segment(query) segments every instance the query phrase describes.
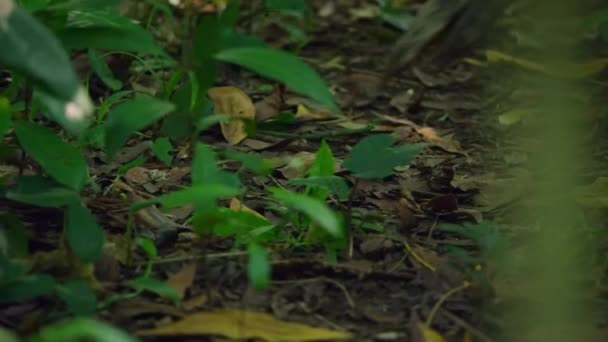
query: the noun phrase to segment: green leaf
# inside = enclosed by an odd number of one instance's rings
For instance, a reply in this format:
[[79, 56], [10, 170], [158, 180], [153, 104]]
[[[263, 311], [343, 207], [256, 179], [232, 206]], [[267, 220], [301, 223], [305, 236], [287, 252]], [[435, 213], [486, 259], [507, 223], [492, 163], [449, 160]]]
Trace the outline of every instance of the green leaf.
[[164, 298], [167, 298], [175, 303], [179, 303], [180, 299], [179, 295], [175, 289], [170, 286], [166, 283], [159, 280], [147, 277], [139, 277], [132, 282], [132, 286], [139, 291], [148, 291], [156, 294]]
[[268, 288], [271, 280], [271, 267], [268, 255], [264, 247], [254, 242], [251, 242], [248, 247], [249, 260], [248, 263], [248, 274], [250, 282], [254, 288], [260, 290]]
[[137, 247], [138, 246], [143, 249], [149, 259], [153, 260], [157, 258], [158, 256], [158, 252], [156, 247], [153, 241], [150, 239], [142, 237], [138, 237], [136, 240]]
[[97, 299], [94, 291], [83, 281], [78, 280], [56, 286], [56, 290], [58, 294], [67, 305], [69, 310], [74, 314], [78, 316], [85, 316], [92, 315], [96, 312], [97, 306]]
[[72, 189], [79, 191], [84, 187], [88, 178], [88, 171], [86, 162], [81, 152], [73, 146], [64, 142], [56, 133], [49, 129], [26, 121], [14, 121], [15, 132], [23, 149], [39, 163], [48, 174], [60, 183]]
[[17, 181], [16, 186], [6, 191], [6, 197], [16, 201], [42, 207], [61, 208], [80, 201], [79, 194], [73, 190], [60, 186], [49, 179], [38, 176], [21, 176]]
[[241, 189], [217, 183], [215, 184], [211, 184], [197, 185], [163, 196], [158, 199], [163, 206], [167, 209], [171, 209], [183, 207], [187, 205], [193, 205], [196, 207], [215, 206], [216, 200], [232, 198], [241, 194]]
[[293, 185], [302, 185], [310, 187], [318, 187], [326, 189], [337, 196], [341, 200], [345, 200], [349, 198], [350, 189], [346, 181], [342, 177], [336, 176], [320, 176], [316, 177], [312, 177], [295, 179], [288, 180], [288, 184]]
[[335, 103], [327, 85], [321, 78], [314, 69], [293, 55], [280, 51], [267, 48], [259, 48], [251, 47], [249, 48], [236, 48], [224, 50], [215, 55], [218, 60], [239, 65], [249, 69], [263, 76], [282, 82], [290, 88], [304, 95], [308, 96], [333, 110], [338, 111], [338, 108]]
[[103, 253], [104, 239], [104, 235], [102, 229], [97, 223], [95, 218], [87, 208], [78, 203], [74, 203], [67, 208], [67, 234], [69, 243], [71, 248], [77, 256], [85, 262], [90, 263], [96, 262]]
[[106, 115], [110, 110], [111, 107], [116, 104], [124, 98], [134, 93], [134, 91], [130, 90], [125, 90], [114, 93], [103, 101], [99, 107], [97, 114], [97, 118], [98, 122], [102, 122]]
[[120, 80], [116, 79], [111, 70], [106, 63], [102, 56], [101, 57], [95, 49], [89, 49], [88, 54], [90, 63], [93, 70], [106, 85], [112, 90], [116, 91], [122, 88], [124, 86]]
[[0, 97], [0, 137], [4, 137], [12, 125], [11, 118], [11, 114], [12, 108], [9, 100], [4, 97]]
[[318, 224], [322, 228], [335, 237], [340, 237], [343, 233], [339, 220], [335, 213], [330, 210], [324, 203], [314, 198], [304, 195], [291, 192], [278, 188], [270, 188], [274, 198], [282, 202], [287, 206], [295, 210], [303, 213]]
[[123, 103], [115, 107], [110, 113], [105, 128], [105, 132], [106, 140], [105, 145], [107, 154], [112, 158], [124, 144], [130, 135], [152, 124], [165, 115], [173, 110], [175, 106], [171, 103], [153, 98], [139, 98]]
[[27, 232], [25, 225], [21, 221], [18, 216], [8, 213], [0, 215], [0, 224], [4, 227], [3, 231], [7, 244], [7, 248], [6, 255], [13, 258], [25, 258], [28, 254], [29, 246]]
[[102, 50], [113, 50], [131, 52], [141, 54], [149, 54], [160, 55], [165, 53], [158, 45], [151, 33], [146, 30], [142, 27], [134, 23], [128, 18], [114, 13], [110, 10], [100, 10], [96, 11], [84, 11], [72, 12], [67, 25], [65, 29], [58, 31], [57, 35], [66, 47], [70, 49], [88, 49], [92, 48]]
[[47, 275], [32, 275], [21, 279], [3, 284], [0, 284], [0, 304], [23, 302], [36, 297], [52, 293], [55, 287], [55, 282], [53, 278]]
[[[324, 139], [320, 148], [317, 152], [315, 159], [309, 171], [310, 177], [328, 177], [333, 175], [335, 171], [335, 163], [332, 151], [325, 141]], [[305, 193], [321, 201], [325, 201], [330, 191], [324, 187], [308, 186]]]
[[235, 211], [225, 208], [219, 208], [220, 213], [223, 215], [223, 219], [214, 226], [213, 233], [220, 236], [227, 237], [234, 237], [237, 241], [237, 245], [254, 241], [258, 242], [272, 240], [276, 234], [276, 231], [271, 231], [274, 229], [274, 225], [267, 220], [252, 213], [244, 211]]
[[239, 19], [240, 9], [240, 0], [233, 0], [228, 2], [227, 6], [221, 15], [220, 20], [220, 25], [222, 29], [226, 30], [234, 28], [237, 24]]
[[170, 154], [174, 149], [171, 143], [168, 138], [164, 137], [155, 140], [151, 148], [152, 151], [156, 157], [164, 163], [170, 166], [172, 164], [173, 158]]
[[307, 0], [266, 0], [265, 3], [268, 10], [278, 12], [282, 14], [292, 16], [300, 20], [308, 18], [312, 15], [312, 11], [309, 5]]
[[72, 100], [68, 101], [52, 96], [40, 89], [35, 87], [33, 95], [34, 104], [39, 105], [46, 110], [42, 111], [42, 114], [49, 119], [55, 121], [72, 134], [79, 135], [86, 131], [93, 119], [94, 106], [88, 96], [86, 89], [80, 87]]
[[216, 154], [210, 146], [203, 144], [196, 144], [194, 159], [192, 165], [192, 184], [196, 186], [201, 185], [210, 185], [215, 184], [224, 185], [235, 188], [240, 188], [240, 181], [237, 175], [229, 173], [219, 169], [217, 165], [217, 159]]
[[59, 41], [37, 20], [19, 7], [15, 7], [8, 17], [3, 17], [2, 24], [11, 30], [0, 29], [0, 45], [4, 49], [0, 56], [0, 65], [7, 68], [18, 71], [31, 79], [47, 93], [64, 101], [71, 101], [80, 84], [67, 54]]
[[202, 132], [213, 126], [214, 126], [220, 123], [227, 123], [231, 121], [231, 119], [229, 116], [220, 114], [215, 114], [213, 115], [205, 116], [199, 120], [196, 127], [198, 132]]
[[315, 160], [311, 167], [309, 171], [309, 176], [333, 176], [335, 172], [335, 162], [333, 154], [331, 149], [324, 139], [321, 145], [316, 154]]
[[259, 175], [269, 175], [272, 171], [272, 166], [269, 161], [257, 155], [252, 154], [248, 153], [243, 153], [238, 151], [232, 150], [228, 150], [224, 153], [226, 158], [238, 161], [242, 163], [244, 168], [248, 169], [255, 173]]
[[138, 339], [131, 337], [127, 334], [107, 324], [98, 321], [87, 319], [75, 319], [54, 324], [46, 327], [36, 336], [27, 342], [73, 341], [92, 340], [98, 342], [138, 342]]
[[394, 167], [407, 165], [416, 158], [416, 157], [427, 144], [418, 144], [406, 145], [395, 148], [392, 147], [396, 139], [390, 134], [379, 134], [364, 138], [353, 148], [348, 158], [344, 161], [343, 166], [354, 174], [355, 177], [366, 179], [381, 179], [392, 175]]

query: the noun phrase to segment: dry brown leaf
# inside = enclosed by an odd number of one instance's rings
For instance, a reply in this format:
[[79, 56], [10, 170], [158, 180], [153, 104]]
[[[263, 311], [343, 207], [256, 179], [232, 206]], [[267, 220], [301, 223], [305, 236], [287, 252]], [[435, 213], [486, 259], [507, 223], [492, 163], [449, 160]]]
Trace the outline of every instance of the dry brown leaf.
[[252, 101], [248, 95], [239, 88], [227, 86], [228, 87], [215, 87], [208, 90], [208, 94], [214, 104], [215, 114], [220, 114], [229, 116], [235, 119], [228, 123], [221, 123], [221, 130], [226, 141], [232, 145], [236, 145], [242, 141], [247, 137], [246, 128], [244, 120], [251, 121], [255, 120], [256, 109]]
[[181, 270], [169, 277], [167, 281], [168, 286], [172, 287], [178, 294], [180, 299], [184, 298], [185, 293], [192, 285], [194, 281], [196, 273], [197, 267], [195, 263], [184, 265], [184, 267]]
[[261, 214], [254, 210], [246, 206], [236, 198], [232, 198], [230, 202], [230, 209], [236, 212], [240, 211], [244, 211], [252, 214], [261, 218], [265, 220], [269, 220]]
[[185, 310], [190, 311], [201, 308], [207, 305], [209, 301], [209, 297], [205, 294], [201, 294], [187, 299], [183, 301], [182, 300], [181, 307]]
[[134, 167], [128, 170], [124, 175], [125, 179], [129, 185], [141, 185], [150, 182], [150, 177], [148, 168], [141, 167], [137, 166], [139, 167]]
[[314, 153], [304, 151], [298, 153], [288, 161], [287, 165], [279, 169], [282, 175], [287, 179], [299, 178], [304, 177], [312, 165], [317, 155]]
[[436, 130], [434, 128], [430, 127], [422, 127], [415, 130], [423, 137], [424, 142], [434, 143], [438, 143], [444, 141], [444, 138], [440, 137]]
[[261, 122], [277, 117], [280, 113], [281, 108], [284, 102], [283, 97], [283, 92], [280, 87], [276, 87], [272, 93], [260, 100], [255, 103], [256, 113], [256, 121]]
[[243, 143], [242, 145], [248, 147], [253, 150], [255, 151], [264, 150], [274, 146], [274, 143], [272, 143], [255, 139], [246, 139]]
[[341, 340], [353, 338], [350, 333], [343, 331], [337, 331], [311, 327], [303, 324], [281, 321], [268, 314], [257, 312], [227, 309], [212, 312], [193, 314], [179, 321], [160, 327], [139, 331], [138, 336], [170, 336], [174, 337], [185, 336], [200, 336], [217, 335], [234, 339], [260, 339], [266, 341], [308, 341]]

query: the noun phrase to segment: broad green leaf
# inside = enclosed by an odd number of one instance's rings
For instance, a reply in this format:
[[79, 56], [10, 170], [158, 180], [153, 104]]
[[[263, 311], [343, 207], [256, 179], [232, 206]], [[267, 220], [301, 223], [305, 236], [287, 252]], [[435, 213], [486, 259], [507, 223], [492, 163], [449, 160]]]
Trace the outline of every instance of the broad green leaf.
[[240, 48], [251, 47], [255, 47], [260, 48], [267, 47], [263, 40], [255, 36], [249, 35], [244, 34], [233, 30], [225, 30], [223, 34], [223, 45], [225, 49]]
[[301, 185], [311, 187], [320, 187], [326, 189], [330, 192], [336, 195], [340, 200], [344, 200], [348, 199], [350, 191], [349, 187], [347, 183], [342, 177], [336, 176], [320, 176], [316, 177], [312, 177], [295, 179], [288, 180], [288, 184], [295, 185]]
[[80, 191], [85, 185], [88, 178], [88, 171], [86, 162], [81, 152], [73, 146], [65, 142], [53, 131], [44, 127], [25, 121], [15, 121], [13, 124], [16, 134], [23, 149], [39, 163], [48, 174], [60, 183], [74, 190]]
[[104, 239], [103, 231], [90, 211], [85, 207], [78, 203], [74, 203], [68, 207], [66, 212], [67, 236], [71, 248], [77, 256], [85, 262], [90, 263], [96, 262], [103, 253]]
[[77, 10], [82, 11], [101, 10], [105, 9], [114, 8], [120, 4], [120, 0], [53, 0], [47, 8], [48, 11], [61, 12], [72, 11]]
[[176, 303], [180, 303], [180, 296], [174, 288], [170, 286], [166, 283], [159, 280], [147, 277], [139, 277], [132, 282], [132, 286], [139, 291], [148, 291], [156, 294], [164, 298], [166, 298]]
[[90, 49], [111, 50], [131, 52], [142, 54], [151, 54], [160, 55], [165, 53], [158, 45], [151, 33], [146, 30], [142, 27], [132, 22], [129, 18], [121, 16], [109, 10], [101, 10], [99, 11], [85, 11], [73, 12], [65, 29], [58, 31], [57, 35], [67, 48], [72, 49]]
[[6, 197], [13, 200], [42, 207], [61, 208], [65, 207], [80, 200], [79, 194], [73, 190], [61, 186], [53, 182], [49, 179], [44, 178], [40, 176], [22, 176], [17, 181], [16, 186], [6, 191]]
[[287, 206], [306, 215], [334, 237], [339, 237], [343, 234], [339, 220], [335, 213], [322, 202], [314, 198], [304, 195], [291, 192], [278, 188], [270, 188], [274, 198], [282, 202]]
[[[209, 88], [213, 86], [217, 79], [218, 73], [218, 62], [213, 57], [222, 47], [223, 43], [222, 26], [221, 19], [216, 16], [204, 16], [197, 28], [194, 37], [194, 42], [192, 58], [190, 62], [196, 78], [197, 87], [193, 89], [192, 101], [195, 105], [191, 107], [191, 111], [197, 113], [202, 113], [208, 101], [206, 95]], [[196, 117], [196, 122], [201, 117]]]
[[123, 332], [107, 324], [97, 321], [89, 319], [75, 319], [61, 322], [53, 325], [47, 326], [36, 336], [35, 336], [27, 342], [73, 341], [84, 341], [82, 340], [101, 342], [138, 342], [138, 339], [134, 338]]
[[134, 91], [130, 90], [125, 90], [114, 93], [102, 102], [97, 112], [97, 118], [98, 122], [102, 122], [106, 115], [110, 110], [110, 108], [116, 104], [124, 98], [134, 93]]
[[192, 184], [196, 186], [201, 185], [214, 185], [212, 184], [224, 185], [235, 188], [239, 188], [241, 184], [237, 175], [219, 169], [217, 165], [217, 159], [216, 154], [210, 146], [203, 144], [196, 144], [194, 159], [192, 165]]
[[252, 48], [236, 48], [219, 51], [215, 56], [218, 60], [239, 65], [249, 69], [263, 76], [282, 82], [290, 88], [304, 95], [308, 96], [333, 110], [339, 111], [335, 103], [327, 85], [321, 78], [314, 69], [293, 55], [280, 51], [267, 48]]
[[[320, 148], [316, 154], [315, 160], [309, 171], [309, 177], [328, 177], [333, 175], [335, 170], [334, 159], [333, 154], [330, 148], [327, 144], [324, 139]], [[329, 189], [322, 187], [308, 186], [305, 193], [324, 202], [329, 194]]]
[[78, 316], [87, 316], [92, 315], [96, 312], [97, 306], [97, 299], [94, 291], [83, 281], [78, 280], [62, 284], [57, 286], [56, 290], [58, 294], [67, 305], [68, 309], [74, 314]]
[[19, 3], [20, 7], [24, 9], [30, 13], [34, 13], [43, 10], [45, 10], [51, 2], [51, 0], [20, 0]]
[[213, 115], [205, 116], [199, 120], [196, 127], [198, 132], [202, 132], [213, 126], [214, 126], [220, 123], [227, 123], [231, 121], [231, 119], [229, 116], [220, 114], [215, 114]]
[[263, 242], [276, 240], [278, 237], [278, 233], [274, 225], [264, 218], [246, 211], [234, 211], [227, 208], [217, 208], [222, 215], [223, 219], [216, 223], [213, 228], [213, 234], [226, 237], [233, 237], [236, 239], [235, 244], [235, 249], [242, 245], [246, 245], [252, 242]]
[[268, 10], [278, 12], [283, 14], [292, 16], [300, 20], [308, 18], [312, 15], [312, 11], [307, 0], [266, 0], [265, 3]]
[[315, 160], [311, 167], [309, 171], [309, 176], [333, 176], [335, 172], [335, 162], [333, 154], [331, 149], [324, 139], [321, 146], [317, 152]]
[[232, 150], [228, 150], [224, 153], [226, 158], [238, 161], [242, 163], [243, 167], [250, 170], [255, 173], [259, 175], [268, 175], [272, 170], [272, 166], [269, 161], [257, 155], [249, 153], [243, 153], [238, 151]]
[[228, 30], [234, 28], [237, 24], [239, 19], [240, 11], [240, 0], [233, 0], [228, 2], [228, 5], [222, 13], [220, 19], [220, 25], [223, 30]]
[[127, 140], [130, 135], [152, 124], [165, 115], [173, 110], [174, 104], [153, 98], [139, 98], [121, 104], [115, 107], [110, 113], [107, 121], [105, 125], [105, 135], [106, 139], [105, 144], [107, 153], [111, 159]]
[[168, 138], [164, 137], [155, 140], [151, 148], [152, 151], [156, 157], [164, 163], [168, 165], [172, 165], [173, 158], [170, 154], [174, 149], [171, 143]]
[[66, 101], [54, 96], [52, 96], [40, 89], [34, 89], [33, 97], [34, 105], [40, 105], [43, 109], [42, 114], [49, 119], [55, 121], [70, 133], [80, 136], [90, 125], [93, 120], [94, 107], [85, 88], [80, 86], [71, 101]]
[[254, 288], [260, 290], [268, 288], [271, 280], [271, 267], [268, 255], [264, 247], [254, 242], [251, 242], [248, 247], [248, 253], [249, 257], [248, 266], [248, 274], [250, 282]]
[[12, 108], [10, 103], [8, 99], [4, 97], [0, 97], [0, 137], [4, 137], [4, 136], [12, 126], [11, 118], [11, 114]]
[[25, 258], [28, 254], [29, 244], [26, 227], [18, 217], [12, 214], [0, 214], [0, 224], [4, 227], [3, 231], [7, 244], [6, 255], [13, 258]]
[[[3, 17], [2, 25], [10, 28], [10, 30], [0, 30], [0, 45], [4, 49], [0, 56], [0, 65], [7, 68], [18, 71], [31, 79], [47, 93], [64, 101], [71, 101], [79, 86], [78, 78], [72, 66], [69, 58], [59, 41], [37, 20], [21, 8], [15, 7], [8, 17]], [[12, 2], [6, 4], [9, 10]]]
[[124, 86], [120, 80], [116, 79], [112, 71], [108, 66], [102, 56], [94, 49], [89, 49], [88, 54], [89, 60], [92, 68], [102, 81], [112, 90], [116, 91], [122, 88]]
[[149, 259], [153, 260], [157, 258], [158, 256], [158, 252], [156, 247], [153, 241], [150, 239], [142, 237], [138, 237], [136, 240], [137, 247], [138, 246], [143, 249]]
[[3, 284], [0, 283], [0, 304], [11, 303], [16, 303], [23, 302], [36, 297], [52, 293], [55, 287], [55, 282], [53, 278], [48, 275], [32, 275], [20, 279]]
[[241, 189], [221, 184], [214, 183], [216, 184], [209, 184], [197, 185], [163, 196], [158, 199], [165, 209], [171, 209], [183, 207], [187, 205], [195, 205], [195, 207], [202, 207], [210, 205], [215, 205], [216, 200], [231, 198], [237, 196], [241, 193]]
[[360, 141], [352, 150], [350, 156], [343, 162], [343, 167], [352, 172], [355, 177], [366, 179], [381, 179], [392, 175], [394, 167], [407, 165], [416, 158], [418, 154], [427, 144], [414, 144], [401, 146], [394, 148], [392, 146], [396, 140], [391, 134], [379, 134], [367, 137]]

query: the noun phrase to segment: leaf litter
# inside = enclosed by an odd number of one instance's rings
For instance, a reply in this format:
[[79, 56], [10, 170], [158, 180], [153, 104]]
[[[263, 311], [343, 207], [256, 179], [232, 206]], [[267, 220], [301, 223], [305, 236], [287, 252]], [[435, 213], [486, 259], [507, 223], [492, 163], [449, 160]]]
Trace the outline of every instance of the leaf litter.
[[[494, 130], [483, 118], [488, 101], [478, 93], [480, 85], [488, 81], [479, 66], [496, 63], [559, 77], [581, 79], [603, 71], [608, 63], [600, 59], [560, 69], [492, 50], [485, 51], [485, 61], [469, 59], [451, 61], [456, 65], [441, 71], [417, 65], [409, 72], [405, 67], [385, 88], [381, 76], [383, 69], [377, 56], [387, 49], [381, 38], [395, 31], [378, 24], [379, 8], [365, 1], [325, 1], [317, 10], [319, 24], [302, 50], [304, 59], [313, 63], [336, 92], [342, 110], [350, 114], [340, 118], [329, 108], [274, 84], [271, 92], [261, 96], [257, 90], [265, 81], [244, 73], [225, 76], [221, 83], [231, 85], [210, 89], [209, 96], [215, 105], [215, 112], [232, 118], [201, 139], [219, 148], [228, 146], [273, 160], [279, 171], [267, 176], [243, 176], [249, 191], [243, 198], [233, 198], [222, 205], [236, 212], [246, 212], [266, 222], [279, 222], [275, 209], [266, 206], [261, 194], [271, 187], [288, 187], [289, 181], [302, 178], [309, 172], [321, 140], [326, 140], [333, 150], [336, 173], [348, 179], [359, 190], [351, 197], [352, 254], [329, 263], [323, 250], [312, 248], [297, 249], [274, 245], [270, 254], [273, 270], [271, 287], [263, 291], [254, 290], [247, 284], [247, 260], [242, 252], [232, 250], [234, 242], [230, 237], [206, 236], [204, 241], [193, 237], [188, 221], [192, 210], [175, 216], [154, 206], [140, 210], [134, 217], [143, 232], [157, 233], [165, 228], [180, 228], [154, 262], [156, 274], [183, 299], [178, 306], [148, 294], [136, 300], [118, 302], [104, 309], [99, 316], [141, 336], [171, 338], [220, 336], [232, 339], [259, 339], [267, 341], [366, 340], [373, 338], [398, 341], [406, 339], [419, 342], [487, 340], [482, 328], [486, 323], [478, 298], [491, 299], [488, 291], [507, 299], [511, 285], [506, 278], [488, 275], [489, 287], [481, 281], [470, 286], [462, 285], [479, 278], [479, 269], [493, 268], [477, 259], [473, 242], [496, 240], [488, 231], [472, 232], [458, 225], [463, 237], [439, 228], [443, 224], [484, 223], [525, 196], [530, 175], [516, 170], [498, 175], [496, 169], [513, 150], [496, 157], [492, 151]], [[129, 250], [121, 235], [129, 219], [128, 211], [133, 202], [188, 185], [191, 169], [180, 164], [172, 167], [143, 163], [120, 175], [125, 180], [112, 184], [117, 196], [91, 199], [91, 206], [102, 216], [105, 230], [112, 231], [113, 257], [106, 266], [106, 275], [96, 276], [104, 285], [106, 295], [122, 291], [121, 281], [134, 278], [133, 265], [127, 266], [129, 256], [135, 258], [138, 265], [146, 265], [141, 249]], [[91, 173], [99, 177], [118, 177], [120, 165], [151, 155], [149, 135], [132, 140], [110, 163], [95, 163]], [[608, 203], [605, 177], [580, 187], [575, 198], [585, 208], [606, 209]], [[347, 158], [356, 145], [371, 133], [382, 133], [382, 150], [392, 151], [390, 161], [377, 154], [373, 161]], [[516, 108], [494, 118], [498, 122], [513, 128], [532, 113]], [[38, 252], [34, 266], [65, 268], [56, 254]], [[396, 153], [404, 146], [415, 147], [419, 157], [406, 167], [409, 156]], [[392, 172], [376, 173], [366, 167], [385, 163]], [[245, 122], [256, 121], [260, 129], [253, 137]], [[180, 162], [188, 166], [188, 146], [176, 146], [184, 155]], [[45, 246], [47, 236], [35, 236], [35, 243]], [[365, 179], [355, 180], [346, 170], [360, 173]], [[105, 159], [91, 154], [90, 160]]]

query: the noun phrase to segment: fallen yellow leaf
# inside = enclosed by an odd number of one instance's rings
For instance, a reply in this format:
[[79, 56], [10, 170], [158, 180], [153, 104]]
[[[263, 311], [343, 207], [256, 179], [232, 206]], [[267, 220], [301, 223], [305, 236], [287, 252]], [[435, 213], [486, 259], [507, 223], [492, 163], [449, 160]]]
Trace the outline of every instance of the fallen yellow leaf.
[[256, 110], [252, 101], [248, 95], [239, 88], [227, 86], [228, 87], [215, 87], [208, 90], [208, 94], [214, 104], [215, 114], [220, 114], [228, 116], [234, 119], [228, 123], [220, 123], [222, 133], [227, 142], [235, 146], [247, 137], [246, 126], [244, 120], [250, 121], [254, 121]]
[[446, 340], [438, 333], [434, 330], [429, 327], [425, 324], [420, 322], [418, 322], [417, 326], [423, 337], [423, 342], [446, 342]]
[[231, 210], [236, 212], [240, 211], [244, 211], [250, 213], [263, 219], [267, 221], [269, 220], [261, 214], [254, 210], [246, 206], [236, 198], [232, 198], [230, 202], [230, 208]]
[[314, 111], [310, 109], [306, 106], [302, 104], [297, 105], [297, 110], [295, 116], [297, 119], [306, 120], [325, 120], [333, 118], [333, 117], [330, 112]]
[[173, 323], [163, 326], [137, 332], [141, 336], [170, 336], [174, 337], [185, 336], [202, 336], [215, 335], [235, 339], [261, 339], [265, 341], [315, 341], [352, 339], [351, 333], [343, 331], [338, 331], [312, 327], [306, 325], [276, 320], [272, 315], [256, 312], [228, 309], [212, 312], [195, 314]]

